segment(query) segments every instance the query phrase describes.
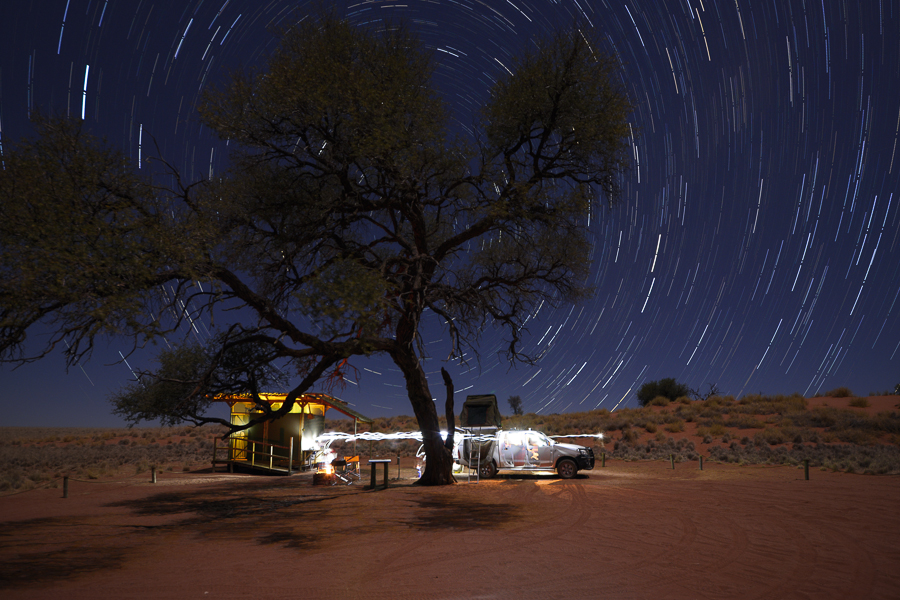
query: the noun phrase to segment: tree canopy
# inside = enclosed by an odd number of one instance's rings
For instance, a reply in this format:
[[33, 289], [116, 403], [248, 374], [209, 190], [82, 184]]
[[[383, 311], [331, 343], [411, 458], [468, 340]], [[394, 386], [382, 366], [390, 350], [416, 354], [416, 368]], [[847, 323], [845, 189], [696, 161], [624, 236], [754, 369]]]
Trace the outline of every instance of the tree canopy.
[[[84, 132], [80, 124], [51, 118], [37, 122], [37, 138], [20, 143], [7, 157], [0, 179], [0, 359], [21, 362], [39, 359], [64, 343], [70, 364], [89, 355], [98, 335], [131, 336], [136, 344], [165, 335], [170, 346], [158, 354], [158, 365], [113, 397], [116, 412], [133, 421], [162, 418], [170, 422], [221, 422], [205, 414], [216, 393], [250, 393], [264, 413], [243, 427], [287, 413], [302, 393], [352, 375], [352, 356], [386, 353], [400, 369], [423, 436], [427, 459], [423, 484], [450, 483], [449, 444], [440, 439], [438, 416], [422, 363], [427, 356], [419, 331], [427, 318], [449, 333], [445, 359], [460, 360], [469, 349], [477, 353], [480, 332], [490, 327], [506, 332], [505, 355], [512, 361], [532, 361], [521, 345], [526, 322], [541, 303], [553, 305], [581, 300], [588, 294], [589, 216], [603, 200], [616, 201], [627, 160], [630, 104], [616, 76], [616, 61], [602, 54], [582, 29], [563, 30], [529, 45], [492, 89], [470, 136], [454, 132], [449, 108], [431, 84], [432, 57], [405, 27], [374, 31], [326, 15], [285, 30], [263, 69], [239, 72], [203, 97], [199, 118], [231, 147], [230, 169], [216, 179], [185, 183], [176, 169], [156, 158], [152, 175], [140, 177], [118, 150]], [[203, 343], [174, 337], [180, 325], [207, 317], [217, 320], [216, 333]], [[37, 354], [24, 354], [27, 332], [39, 322], [54, 332]], [[272, 385], [289, 385], [287, 400], [274, 411], [256, 395]], [[447, 372], [448, 410], [452, 412], [452, 383]]]
[[523, 402], [520, 396], [516, 395], [513, 395], [508, 398], [508, 403], [514, 415], [518, 416], [523, 414]]
[[688, 397], [692, 394], [692, 390], [686, 385], [678, 382], [673, 378], [664, 378], [657, 381], [651, 381], [644, 384], [640, 387], [636, 393], [640, 406], [647, 406], [656, 398], [661, 396], [666, 398], [670, 401], [674, 401], [681, 397]]

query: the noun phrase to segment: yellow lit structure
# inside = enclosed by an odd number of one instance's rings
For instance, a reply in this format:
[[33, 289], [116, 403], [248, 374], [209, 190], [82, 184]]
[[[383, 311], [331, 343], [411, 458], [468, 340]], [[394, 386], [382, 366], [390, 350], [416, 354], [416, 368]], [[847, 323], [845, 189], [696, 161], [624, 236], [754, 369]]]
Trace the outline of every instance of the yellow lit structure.
[[[326, 394], [310, 393], [298, 397], [289, 413], [278, 419], [255, 424], [249, 428], [233, 433], [229, 440], [227, 460], [214, 458], [214, 464], [224, 462], [234, 465], [251, 467], [264, 470], [290, 472], [307, 466], [316, 449], [314, 441], [324, 430], [326, 411], [332, 409], [353, 419], [355, 432], [359, 423], [371, 423], [372, 419], [353, 410], [344, 402]], [[245, 425], [263, 412], [248, 395], [220, 395], [216, 400], [228, 403], [231, 409], [230, 422], [234, 425]], [[260, 393], [260, 399], [270, 404], [273, 410], [279, 409], [288, 395], [283, 393]]]

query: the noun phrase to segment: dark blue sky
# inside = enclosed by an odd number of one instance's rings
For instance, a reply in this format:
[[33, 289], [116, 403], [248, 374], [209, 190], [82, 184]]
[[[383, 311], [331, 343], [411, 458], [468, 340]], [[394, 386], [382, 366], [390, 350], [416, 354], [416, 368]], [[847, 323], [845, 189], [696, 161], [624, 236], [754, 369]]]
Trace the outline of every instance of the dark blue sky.
[[[408, 21], [438, 60], [437, 82], [464, 127], [494, 81], [533, 35], [581, 16], [623, 63], [622, 75], [634, 103], [633, 168], [627, 178], [623, 203], [592, 221], [594, 298], [578, 306], [542, 310], [530, 322], [529, 350], [544, 353], [539, 366], [510, 369], [497, 356], [502, 339], [487, 330], [479, 363], [449, 368], [462, 394], [496, 392], [506, 411], [506, 397], [519, 394], [527, 411], [555, 412], [634, 406], [634, 391], [647, 380], [672, 376], [696, 388], [715, 382], [725, 394], [817, 392], [844, 385], [861, 395], [900, 383], [900, 166], [900, 2], [651, 0], [407, 0], [335, 3], [352, 22], [377, 26], [386, 19]], [[268, 29], [308, 17], [314, 3], [279, 0], [43, 0], [4, 3], [0, 11], [0, 143], [4, 148], [29, 131], [28, 115], [34, 108], [79, 116], [137, 161], [151, 151], [153, 141], [193, 179], [222, 170], [228, 152], [194, 120], [198, 93], [233, 68], [259, 64], [274, 44]], [[58, 356], [17, 370], [0, 369], [0, 425], [116, 425], [105, 397], [131, 377], [126, 365], [111, 365], [128, 346], [113, 340], [89, 362], [68, 370]], [[399, 372], [385, 360], [358, 361], [360, 380], [335, 393], [372, 416], [411, 413]], [[439, 368], [446, 351], [439, 331], [427, 332], [431, 391], [441, 395]], [[151, 347], [128, 358], [132, 364], [150, 365]]]

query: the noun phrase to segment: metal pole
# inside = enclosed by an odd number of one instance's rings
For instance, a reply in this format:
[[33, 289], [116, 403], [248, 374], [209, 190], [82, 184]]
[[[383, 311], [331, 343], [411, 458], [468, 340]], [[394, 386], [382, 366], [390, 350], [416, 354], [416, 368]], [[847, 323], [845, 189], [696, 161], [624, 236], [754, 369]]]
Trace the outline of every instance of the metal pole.
[[273, 467], [273, 459], [274, 445], [270, 445], [270, 449], [269, 456], [270, 454], [269, 463], [269, 469], [271, 470]]
[[670, 454], [670, 458], [671, 464], [673, 470], [675, 469], [674, 458], [674, 454]]
[[809, 459], [804, 459], [804, 470], [805, 480], [809, 480]]
[[[479, 446], [478, 451], [476, 465], [476, 482], [480, 482], [480, 467], [481, 453], [481, 449]], [[473, 452], [475, 448], [474, 439], [470, 447]], [[470, 462], [471, 465], [471, 459]]]
[[602, 458], [602, 467], [604, 467], [605, 469], [606, 457], [605, 452], [604, 452], [601, 454]]
[[699, 468], [702, 472], [703, 468], [703, 457], [704, 456], [700, 455], [699, 460]]
[[156, 467], [151, 467], [151, 483], [156, 484], [157, 482], [157, 476]]
[[69, 477], [64, 475], [63, 480], [63, 498], [68, 498], [68, 489]]
[[255, 453], [256, 455], [255, 448], [255, 442], [252, 442], [251, 447], [251, 465], [255, 467]]

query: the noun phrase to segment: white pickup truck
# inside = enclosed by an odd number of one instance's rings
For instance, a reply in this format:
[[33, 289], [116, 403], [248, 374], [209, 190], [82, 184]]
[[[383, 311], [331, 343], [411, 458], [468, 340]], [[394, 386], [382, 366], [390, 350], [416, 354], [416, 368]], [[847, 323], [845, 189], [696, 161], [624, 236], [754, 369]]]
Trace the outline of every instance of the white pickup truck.
[[462, 430], [462, 441], [454, 446], [453, 459], [461, 465], [478, 470], [479, 478], [491, 479], [499, 471], [539, 471], [556, 470], [560, 477], [567, 479], [574, 477], [580, 470], [592, 470], [595, 462], [593, 450], [579, 445], [559, 443], [540, 432], [531, 430], [497, 430], [493, 428], [473, 428]]

